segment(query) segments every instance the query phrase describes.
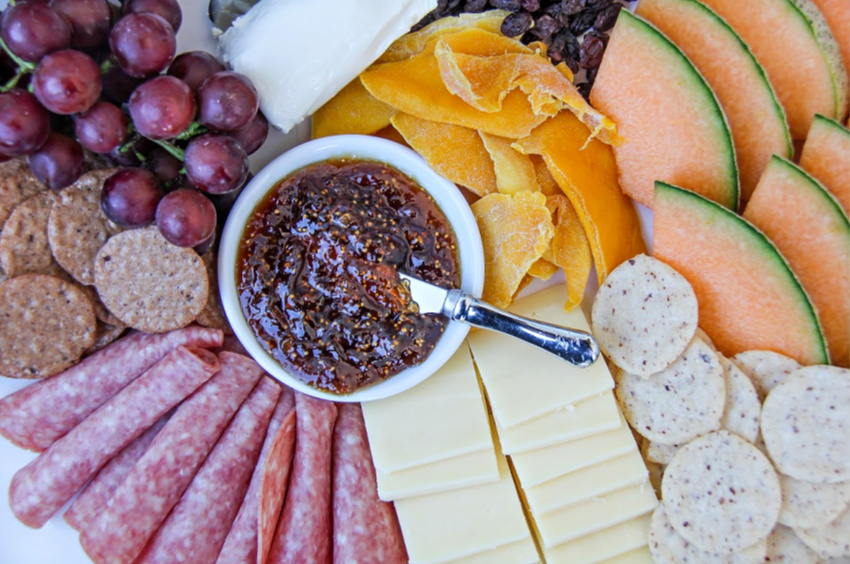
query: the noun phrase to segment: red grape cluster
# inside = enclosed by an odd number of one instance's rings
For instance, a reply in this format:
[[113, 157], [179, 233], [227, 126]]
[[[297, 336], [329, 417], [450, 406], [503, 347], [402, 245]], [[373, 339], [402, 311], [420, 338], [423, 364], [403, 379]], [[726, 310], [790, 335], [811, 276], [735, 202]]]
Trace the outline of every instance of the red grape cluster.
[[258, 93], [247, 77], [228, 70], [210, 54], [198, 50], [176, 55], [176, 33], [183, 19], [178, 0], [125, 0], [120, 8], [104, 0], [20, 0], [3, 11], [0, 24], [0, 159], [25, 156], [34, 174], [51, 189], [59, 189], [75, 181], [84, 170], [86, 151], [100, 154], [122, 167], [106, 181], [102, 194], [102, 208], [111, 221], [128, 228], [156, 223], [163, 235], [175, 245], [194, 247], [212, 244], [217, 221], [216, 209], [226, 209], [248, 178], [248, 158], [266, 139], [269, 123], [258, 110]]

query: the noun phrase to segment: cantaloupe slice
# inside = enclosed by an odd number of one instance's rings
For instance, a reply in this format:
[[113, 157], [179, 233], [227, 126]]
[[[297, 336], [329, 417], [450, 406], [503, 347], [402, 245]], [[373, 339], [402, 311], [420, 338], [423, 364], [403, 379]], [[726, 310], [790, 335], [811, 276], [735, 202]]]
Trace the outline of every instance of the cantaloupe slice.
[[766, 234], [788, 261], [817, 310], [833, 363], [845, 367], [850, 363], [850, 222], [835, 198], [811, 176], [789, 161], [775, 156], [770, 162], [744, 212], [743, 216]]
[[850, 4], [845, 0], [812, 0], [824, 17], [835, 39], [838, 42], [845, 68], [850, 73]]
[[742, 201], [748, 200], [771, 156], [775, 154], [790, 158], [793, 154], [793, 147], [784, 112], [762, 68], [748, 47], [724, 20], [698, 0], [640, 0], [635, 12], [653, 24], [677, 45], [701, 73], [714, 91], [728, 119], [738, 160]]
[[729, 23], [750, 47], [758, 60], [763, 66], [786, 112], [792, 136], [796, 139], [804, 139], [816, 112], [843, 122], [848, 98], [848, 78], [842, 62], [839, 48], [823, 17], [811, 0], [702, 0]]
[[817, 114], [814, 119], [800, 156], [800, 165], [824, 185], [839, 201], [846, 213], [850, 214], [850, 131], [836, 122]]
[[614, 148], [622, 191], [649, 208], [653, 206], [653, 183], [658, 180], [676, 184], [697, 192], [732, 209], [738, 209], [738, 175], [731, 135], [726, 119], [713, 92], [693, 65], [675, 45], [655, 28], [642, 19], [623, 9], [613, 30], [590, 97], [591, 103], [603, 113], [613, 119], [624, 142]]
[[699, 324], [720, 351], [728, 357], [745, 350], [772, 350], [793, 358], [803, 364], [827, 364], [829, 357], [817, 316], [810, 300], [784, 258], [765, 235], [740, 216], [693, 192], [660, 182], [655, 187], [653, 255], [669, 264], [689, 280], [695, 291], [699, 304]]

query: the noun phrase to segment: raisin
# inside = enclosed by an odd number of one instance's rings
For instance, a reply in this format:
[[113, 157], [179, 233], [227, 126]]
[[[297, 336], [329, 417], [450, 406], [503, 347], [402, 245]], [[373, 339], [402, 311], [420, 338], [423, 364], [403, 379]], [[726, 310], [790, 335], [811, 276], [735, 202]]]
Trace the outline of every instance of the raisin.
[[580, 52], [580, 58], [579, 63], [582, 68], [588, 69], [597, 67], [601, 61], [605, 48], [605, 42], [599, 37], [589, 33], [584, 39], [581, 45]]
[[564, 10], [560, 3], [549, 6], [544, 9], [542, 14], [539, 16], [546, 15], [551, 17], [557, 21], [560, 26], [568, 25], [570, 15], [566, 12]]
[[451, 15], [456, 12], [459, 8], [462, 0], [438, 0], [437, 6], [436, 10], [438, 14], [442, 16], [446, 16]]
[[607, 31], [613, 27], [617, 19], [619, 13], [622, 7], [620, 4], [613, 4], [601, 10], [597, 15], [594, 21], [593, 28], [598, 31]]
[[559, 5], [565, 14], [570, 15], [574, 15], [579, 13], [585, 9], [586, 4], [586, 0], [562, 0]]
[[490, 0], [490, 4], [493, 8], [506, 10], [514, 12], [521, 8], [521, 4], [520, 0]]
[[533, 12], [540, 9], [540, 0], [520, 0], [520, 4], [523, 9], [529, 12]]
[[536, 19], [534, 26], [531, 30], [531, 34], [532, 34], [542, 40], [548, 38], [561, 27], [555, 19], [548, 15], [544, 14]]
[[592, 85], [595, 81], [595, 79], [597, 75], [599, 67], [598, 66], [586, 70], [586, 72], [585, 76], [588, 83]]
[[518, 37], [531, 29], [534, 22], [530, 13], [523, 11], [517, 11], [506, 16], [502, 22], [500, 30], [502, 34], [508, 37]]
[[569, 56], [565, 56], [563, 61], [573, 73], [573, 74], [577, 74], [579, 72], [580, 68], [579, 62], [574, 58]]
[[484, 11], [487, 6], [487, 0], [466, 0], [462, 11], [465, 12], [475, 13]]
[[597, 9], [601, 9], [613, 3], [613, 0], [587, 0], [587, 8]]
[[576, 36], [582, 35], [584, 33], [592, 27], [597, 15], [596, 10], [586, 9], [585, 11], [578, 14], [572, 19], [569, 26], [569, 30]]

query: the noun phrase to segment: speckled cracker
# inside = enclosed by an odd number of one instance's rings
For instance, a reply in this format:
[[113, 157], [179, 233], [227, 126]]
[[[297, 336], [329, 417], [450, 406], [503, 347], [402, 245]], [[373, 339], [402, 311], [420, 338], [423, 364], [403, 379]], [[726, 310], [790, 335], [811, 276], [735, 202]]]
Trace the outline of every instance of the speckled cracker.
[[592, 309], [592, 325], [601, 349], [620, 367], [632, 374], [646, 377], [667, 367], [681, 355], [695, 334], [698, 320], [698, 306], [695, 294], [689, 282], [675, 270], [658, 260], [642, 254], [625, 261], [610, 274], [597, 292]]
[[94, 283], [93, 265], [95, 256], [110, 236], [121, 230], [107, 219], [101, 208], [101, 190], [104, 182], [114, 171], [114, 169], [102, 169], [84, 174], [74, 183], [62, 190], [51, 211], [48, 223], [48, 237], [51, 249], [58, 263], [75, 279], [83, 284], [90, 285]]
[[201, 256], [207, 271], [209, 283], [209, 294], [206, 305], [197, 317], [196, 322], [202, 326], [216, 328], [223, 330], [226, 334], [232, 334], [232, 330], [225, 315], [220, 298], [217, 274], [217, 254], [211, 251], [209, 251]]
[[648, 440], [645, 440], [641, 446], [641, 451], [642, 455], [646, 461], [654, 462], [660, 464], [665, 465], [669, 463], [681, 445], [677, 444], [663, 444]]
[[812, 529], [795, 529], [798, 535], [804, 543], [824, 558], [833, 558], [850, 557], [850, 505], [837, 518], [824, 527]]
[[647, 378], [622, 371], [618, 372], [616, 394], [626, 419], [638, 433], [651, 440], [661, 444], [680, 444], [719, 428], [724, 407], [725, 391], [723, 369], [716, 353], [698, 338], [694, 338], [681, 356], [665, 369]]
[[814, 482], [837, 482], [850, 480], [850, 371], [837, 367], [818, 365], [803, 368], [793, 373], [767, 395], [762, 410], [761, 431], [771, 458], [779, 471], [797, 479]]
[[209, 284], [206, 269], [200, 257], [194, 250], [175, 246], [167, 242], [159, 233], [158, 228], [152, 227], [126, 231], [114, 236], [102, 247], [95, 260], [94, 269], [95, 284], [102, 301], [112, 313], [128, 326], [150, 333], [170, 331], [187, 325], [193, 321], [204, 307], [208, 298]]
[[767, 552], [767, 541], [763, 540], [736, 553], [714, 553], [706, 551], [684, 539], [672, 526], [666, 514], [664, 506], [660, 504], [656, 508], [652, 516], [649, 533], [649, 548], [656, 564], [759, 564], [765, 561], [765, 556]]
[[782, 492], [782, 506], [779, 518], [779, 522], [794, 528], [816, 528], [825, 526], [838, 517], [850, 502], [850, 481], [834, 483], [816, 483], [799, 480], [780, 474], [779, 479]]
[[751, 443], [755, 443], [759, 434], [760, 423], [761, 403], [754, 386], [751, 381], [733, 362], [718, 354], [724, 369], [726, 396], [724, 411], [721, 421], [721, 428], [736, 433]]
[[43, 378], [57, 373], [77, 362], [83, 352], [93, 344], [95, 339], [95, 318], [92, 306], [87, 297], [72, 284], [51, 276], [36, 274], [26, 274], [0, 283], [0, 376], [16, 378]]
[[45, 191], [34, 195], [18, 205], [8, 218], [0, 235], [0, 263], [7, 274], [12, 277], [28, 273], [35, 273], [55, 275], [60, 274], [61, 268], [52, 255], [47, 236], [47, 226], [49, 215], [58, 194], [51, 191]]
[[726, 554], [739, 551], [766, 538], [776, 523], [781, 504], [781, 495], [778, 477], [769, 460], [752, 445], [733, 433], [718, 431], [698, 438], [683, 446], [666, 468], [662, 488], [663, 502], [672, 526], [682, 537], [706, 551]]
[[771, 533], [767, 540], [767, 551], [765, 562], [784, 564], [821, 564], [821, 560], [819, 556], [804, 543], [792, 529], [781, 524], [778, 524]]
[[788, 375], [803, 367], [796, 360], [778, 353], [771, 351], [752, 350], [738, 353], [731, 359], [752, 381], [761, 402], [773, 388], [786, 379]]
[[0, 229], [1, 231], [7, 219], [17, 205], [32, 196], [47, 189], [32, 173], [24, 158], [16, 158], [0, 163]]

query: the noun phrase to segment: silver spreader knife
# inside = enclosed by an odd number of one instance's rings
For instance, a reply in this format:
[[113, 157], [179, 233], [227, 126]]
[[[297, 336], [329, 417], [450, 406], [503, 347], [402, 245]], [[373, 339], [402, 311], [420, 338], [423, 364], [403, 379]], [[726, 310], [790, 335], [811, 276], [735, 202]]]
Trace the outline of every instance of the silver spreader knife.
[[452, 320], [461, 322], [471, 326], [499, 332], [519, 339], [554, 355], [578, 367], [586, 367], [596, 361], [599, 355], [599, 347], [595, 338], [589, 333], [534, 320], [509, 313], [459, 290], [447, 290], [402, 273], [401, 278], [409, 287], [413, 300], [418, 306], [421, 313], [439, 313]]

